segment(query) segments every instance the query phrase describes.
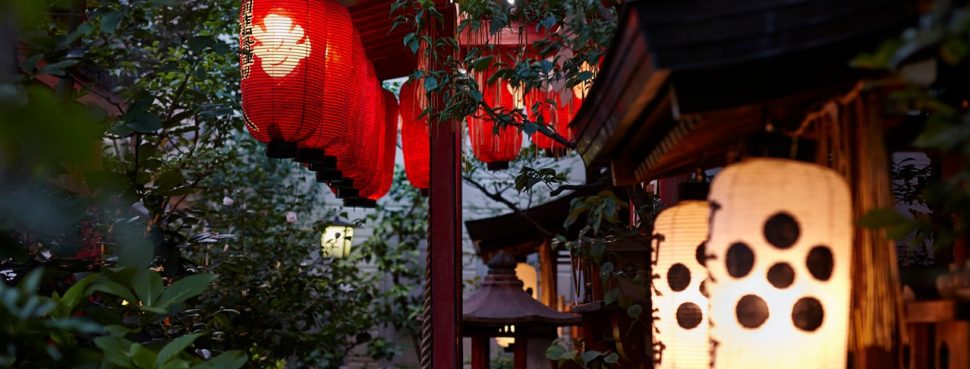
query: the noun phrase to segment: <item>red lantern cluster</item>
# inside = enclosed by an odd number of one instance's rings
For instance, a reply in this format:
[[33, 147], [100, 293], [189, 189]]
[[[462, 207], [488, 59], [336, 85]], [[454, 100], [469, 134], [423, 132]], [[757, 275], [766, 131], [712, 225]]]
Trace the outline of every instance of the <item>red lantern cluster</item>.
[[[501, 126], [496, 124], [492, 115], [483, 108], [479, 108], [475, 113], [467, 118], [469, 134], [473, 153], [480, 161], [485, 162], [489, 170], [500, 170], [508, 168], [508, 163], [516, 158], [521, 150], [522, 144], [522, 137], [521, 130], [516, 127], [508, 125]], [[489, 70], [485, 72], [475, 73], [475, 78], [481, 90], [485, 104], [492, 109], [502, 108], [507, 111], [525, 108], [525, 100], [522, 88], [513, 86], [508, 82], [500, 78], [491, 83], [487, 82], [493, 72]]]
[[295, 158], [316, 172], [318, 180], [328, 182], [347, 204], [358, 206], [374, 206], [376, 200], [388, 192], [393, 174], [394, 149], [397, 132], [396, 103], [387, 98], [360, 41], [360, 37], [346, 8], [332, 0], [244, 0], [240, 13], [241, 32], [240, 37], [243, 111], [247, 128], [256, 139], [268, 144], [267, 155], [274, 158]]
[[406, 175], [412, 186], [421, 190], [429, 190], [430, 182], [430, 127], [426, 118], [420, 115], [426, 106], [424, 92], [419, 84], [410, 79], [401, 86], [400, 95], [400, 105], [402, 148]]

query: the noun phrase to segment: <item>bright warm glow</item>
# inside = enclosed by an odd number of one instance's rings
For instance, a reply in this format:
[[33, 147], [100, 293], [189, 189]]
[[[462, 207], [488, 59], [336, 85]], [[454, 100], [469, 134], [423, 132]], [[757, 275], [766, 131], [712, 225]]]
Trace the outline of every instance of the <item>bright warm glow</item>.
[[651, 298], [655, 310], [654, 319], [656, 331], [653, 338], [660, 344], [654, 363], [658, 369], [709, 368], [708, 301], [701, 291], [707, 277], [707, 269], [698, 260], [698, 255], [704, 255], [703, 244], [707, 238], [710, 206], [706, 201], [684, 201], [660, 213], [655, 222], [655, 259], [653, 269], [660, 279], [655, 280]]
[[594, 78], [584, 81], [572, 87], [574, 97], [581, 99], [586, 99], [595, 79], [596, 71], [593, 66], [586, 62], [584, 62], [579, 69], [580, 72], [589, 72], [594, 74]]
[[710, 280], [711, 332], [714, 368], [842, 369], [846, 364], [849, 308], [852, 225], [850, 194], [845, 180], [833, 171], [817, 165], [781, 159], [750, 159], [726, 168], [713, 182], [710, 197], [714, 210], [711, 219], [711, 234], [707, 245]]
[[[507, 348], [516, 342], [514, 337], [495, 337], [496, 344], [504, 348]], [[506, 334], [510, 335], [514, 334], [515, 330], [515, 325], [507, 325], [500, 329], [498, 334]]]
[[508, 91], [512, 96], [515, 109], [525, 109], [526, 105], [525, 103], [524, 86], [513, 87], [511, 83], [507, 83], [506, 87]]
[[350, 226], [331, 225], [326, 227], [324, 231], [321, 235], [321, 244], [323, 256], [330, 257], [344, 257], [349, 254], [352, 243], [354, 229]]
[[523, 290], [526, 291], [531, 288], [531, 297], [537, 300], [538, 292], [537, 288], [538, 284], [538, 274], [535, 267], [527, 263], [517, 263], [515, 270], [516, 275], [523, 283]]
[[260, 44], [253, 49], [253, 54], [261, 59], [263, 70], [270, 76], [276, 78], [284, 77], [292, 72], [298, 65], [300, 61], [308, 57], [311, 49], [309, 37], [305, 35], [305, 31], [301, 26], [293, 24], [293, 19], [275, 14], [269, 14], [264, 19], [265, 29], [256, 24], [253, 28], [253, 36]]

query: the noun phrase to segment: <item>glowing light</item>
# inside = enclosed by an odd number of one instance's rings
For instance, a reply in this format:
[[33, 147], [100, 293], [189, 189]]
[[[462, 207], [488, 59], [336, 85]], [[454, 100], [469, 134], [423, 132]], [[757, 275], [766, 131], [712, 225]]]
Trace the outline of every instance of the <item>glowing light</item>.
[[582, 99], [586, 98], [593, 84], [594, 78], [595, 80], [596, 71], [594, 67], [585, 61], [579, 68], [579, 72], [588, 72], [594, 75], [593, 77], [587, 80], [581, 82], [574, 86], [573, 86], [572, 90], [575, 98]]
[[656, 344], [654, 363], [658, 369], [709, 368], [708, 301], [704, 295], [708, 270], [704, 266], [704, 243], [707, 238], [710, 207], [707, 201], [684, 201], [659, 213], [655, 223], [655, 251], [654, 270], [660, 278], [654, 281], [651, 297], [655, 311], [654, 318], [656, 330], [654, 337]]
[[717, 206], [712, 215], [710, 238], [706, 244], [708, 257], [712, 354], [713, 368], [842, 369], [846, 364], [849, 308], [852, 225], [850, 194], [845, 180], [833, 171], [817, 165], [781, 159], [750, 159], [728, 167], [714, 179], [709, 200]]
[[326, 227], [321, 235], [321, 244], [322, 256], [329, 257], [339, 258], [348, 256], [352, 245], [354, 229], [351, 224], [335, 221], [334, 223]]
[[276, 78], [284, 77], [288, 75], [298, 66], [300, 61], [310, 56], [311, 46], [309, 38], [302, 27], [294, 24], [291, 18], [275, 14], [269, 14], [264, 19], [265, 29], [256, 24], [253, 28], [253, 36], [260, 44], [253, 48], [253, 54], [261, 59], [263, 69], [267, 75]]
[[499, 334], [505, 334], [510, 336], [500, 337], [495, 337], [496, 344], [504, 348], [508, 348], [510, 346], [515, 343], [515, 338], [513, 337], [515, 330], [515, 325], [506, 325], [501, 329], [499, 330]]

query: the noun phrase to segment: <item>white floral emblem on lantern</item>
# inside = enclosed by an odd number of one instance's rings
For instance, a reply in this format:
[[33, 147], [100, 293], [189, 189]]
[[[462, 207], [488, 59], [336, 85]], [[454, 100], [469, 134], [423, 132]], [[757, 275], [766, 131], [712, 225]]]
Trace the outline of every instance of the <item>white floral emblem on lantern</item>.
[[710, 207], [707, 201], [683, 201], [661, 212], [654, 223], [654, 251], [653, 269], [658, 278], [653, 281], [651, 296], [654, 312], [654, 363], [658, 369], [709, 368], [708, 303], [704, 290], [706, 286], [707, 270], [704, 265], [704, 242], [707, 238]]
[[789, 160], [760, 158], [749, 159], [728, 167], [713, 180], [709, 199], [712, 205], [711, 232], [707, 244], [711, 327], [710, 331], [713, 368], [788, 369], [843, 369], [846, 364], [849, 308], [852, 223], [850, 193], [845, 180], [835, 172], [817, 165]]
[[268, 14], [264, 20], [265, 28], [255, 25], [253, 29], [253, 37], [261, 43], [251, 51], [262, 60], [262, 69], [271, 77], [278, 78], [287, 76], [298, 66], [299, 62], [310, 55], [311, 47], [309, 38], [302, 27], [294, 24], [291, 18], [275, 14]]

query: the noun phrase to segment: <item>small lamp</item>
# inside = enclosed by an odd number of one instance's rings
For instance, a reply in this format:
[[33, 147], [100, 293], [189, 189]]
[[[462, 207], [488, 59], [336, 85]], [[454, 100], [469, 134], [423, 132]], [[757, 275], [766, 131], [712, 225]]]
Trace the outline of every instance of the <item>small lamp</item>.
[[348, 256], [352, 245], [354, 229], [353, 224], [345, 222], [336, 218], [326, 226], [321, 236], [321, 252], [322, 256], [338, 258]]
[[496, 336], [495, 338], [496, 344], [503, 348], [508, 348], [515, 343], [515, 336], [514, 338], [515, 330], [515, 325], [504, 325], [498, 332], [499, 335], [508, 335], [506, 336]]

